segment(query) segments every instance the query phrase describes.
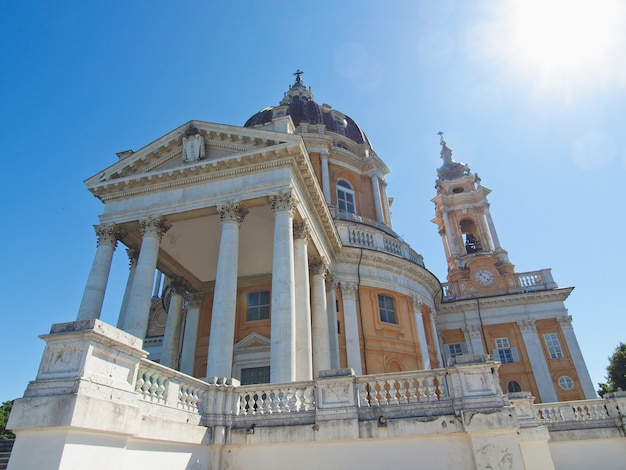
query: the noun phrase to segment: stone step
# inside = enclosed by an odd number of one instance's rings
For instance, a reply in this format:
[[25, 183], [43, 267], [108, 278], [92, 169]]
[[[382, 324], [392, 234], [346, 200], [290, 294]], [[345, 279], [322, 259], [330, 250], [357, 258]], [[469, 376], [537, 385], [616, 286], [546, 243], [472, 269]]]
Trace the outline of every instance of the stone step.
[[9, 460], [11, 453], [12, 447], [13, 449], [14, 440], [0, 440], [0, 470], [7, 470]]

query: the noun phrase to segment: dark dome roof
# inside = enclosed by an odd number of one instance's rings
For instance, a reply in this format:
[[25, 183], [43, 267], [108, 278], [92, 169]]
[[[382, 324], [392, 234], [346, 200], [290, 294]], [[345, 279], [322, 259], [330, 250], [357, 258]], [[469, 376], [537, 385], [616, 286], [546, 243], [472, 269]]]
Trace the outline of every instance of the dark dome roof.
[[276, 115], [276, 111], [280, 109], [279, 116], [290, 115], [293, 122], [296, 127], [304, 122], [312, 125], [323, 124], [327, 130], [344, 136], [358, 144], [369, 143], [365, 134], [352, 118], [336, 110], [325, 104], [321, 105], [314, 101], [311, 91], [304, 86], [298, 76], [295, 84], [291, 86], [279, 106], [267, 107], [255, 114], [246, 121], [243, 127], [252, 127], [269, 123]]

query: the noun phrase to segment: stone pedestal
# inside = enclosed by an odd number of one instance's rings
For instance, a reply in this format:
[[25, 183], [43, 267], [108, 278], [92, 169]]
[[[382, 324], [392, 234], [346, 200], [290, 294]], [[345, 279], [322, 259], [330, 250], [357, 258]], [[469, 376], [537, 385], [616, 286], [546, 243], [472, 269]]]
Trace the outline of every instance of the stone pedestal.
[[[50, 334], [41, 337], [47, 342], [36, 380], [29, 384], [24, 397], [15, 401], [8, 425], [16, 433], [17, 437], [10, 464], [11, 469], [39, 468], [44, 469], [105, 468], [101, 465], [93, 466], [94, 458], [106, 454], [108, 469], [122, 464], [124, 446], [128, 437], [137, 433], [141, 425], [141, 414], [136, 401], [135, 384], [139, 362], [148, 354], [140, 348], [143, 341], [96, 319], [53, 325]], [[71, 446], [80, 442], [83, 446]]]

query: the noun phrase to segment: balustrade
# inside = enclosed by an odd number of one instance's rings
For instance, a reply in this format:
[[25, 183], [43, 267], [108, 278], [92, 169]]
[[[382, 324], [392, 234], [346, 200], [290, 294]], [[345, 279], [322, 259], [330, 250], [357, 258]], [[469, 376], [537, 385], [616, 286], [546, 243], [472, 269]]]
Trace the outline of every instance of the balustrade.
[[238, 392], [237, 407], [236, 414], [241, 415], [259, 415], [277, 413], [294, 413], [311, 410], [315, 410], [315, 397], [314, 393], [315, 389], [314, 384], [309, 382], [302, 384], [273, 384], [239, 387]]
[[538, 419], [545, 423], [558, 423], [605, 420], [612, 418], [611, 414], [606, 405], [606, 400], [592, 400], [538, 404], [535, 407]]
[[445, 386], [445, 371], [440, 371], [434, 375], [432, 370], [427, 373], [417, 372], [391, 374], [359, 377], [357, 380], [359, 393], [361, 400], [361, 406], [367, 406], [371, 407], [378, 406], [434, 403], [450, 397]]

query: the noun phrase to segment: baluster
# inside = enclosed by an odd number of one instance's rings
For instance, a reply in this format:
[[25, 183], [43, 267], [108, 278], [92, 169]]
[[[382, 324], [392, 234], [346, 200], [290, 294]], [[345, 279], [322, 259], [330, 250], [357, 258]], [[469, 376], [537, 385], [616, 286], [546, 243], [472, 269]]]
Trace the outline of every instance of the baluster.
[[361, 404], [361, 406], [367, 404], [367, 406], [371, 406], [369, 394], [368, 390], [369, 388], [369, 384], [365, 383], [367, 384], [358, 383], [357, 385], [358, 389], [358, 393], [360, 398]]
[[369, 382], [370, 388], [370, 401], [372, 406], [380, 406], [381, 404], [381, 400], [380, 385], [378, 381], [374, 380], [375, 381]]
[[406, 395], [407, 391], [406, 384], [406, 380], [401, 380], [397, 382], [398, 386], [399, 404], [404, 404], [408, 403], [408, 400]]
[[436, 388], [435, 382], [434, 381], [434, 377], [426, 378], [427, 382], [427, 388], [428, 402], [430, 402], [437, 401]]
[[412, 377], [409, 381], [408, 396], [408, 403], [414, 403], [419, 402], [419, 399], [417, 395], [417, 390], [415, 386], [416, 379]]

